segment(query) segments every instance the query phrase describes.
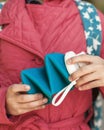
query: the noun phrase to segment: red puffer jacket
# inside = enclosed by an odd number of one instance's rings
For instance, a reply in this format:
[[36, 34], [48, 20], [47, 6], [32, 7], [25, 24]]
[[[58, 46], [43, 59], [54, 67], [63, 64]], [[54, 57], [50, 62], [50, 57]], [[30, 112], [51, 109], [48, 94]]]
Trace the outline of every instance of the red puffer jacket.
[[[84, 113], [91, 107], [92, 103], [92, 94], [91, 90], [83, 91], [79, 91], [75, 89], [68, 94], [63, 103], [59, 106], [55, 107], [50, 104], [45, 109], [34, 111], [18, 116], [11, 116], [8, 118], [6, 114], [5, 103], [5, 97], [8, 87], [12, 84], [21, 82], [20, 75], [21, 70], [28, 68], [34, 67], [38, 67], [43, 66], [44, 62], [43, 62], [45, 54], [52, 52], [57, 52], [64, 53], [69, 50], [74, 51], [78, 53], [82, 51], [86, 51], [86, 44], [82, 22], [80, 18], [79, 12], [74, 1], [75, 0], [55, 0], [47, 1], [42, 5], [26, 5], [24, 0], [8, 0], [7, 4], [3, 8], [0, 18], [0, 24], [4, 25], [4, 29], [0, 33], [0, 130], [90, 130], [87, 124], [87, 119], [84, 119]], [[104, 16], [100, 13], [99, 13], [102, 22], [103, 34], [103, 39], [104, 37]], [[103, 40], [101, 52], [101, 57], [104, 57], [104, 39]], [[104, 95], [104, 88], [100, 88], [101, 91]]]

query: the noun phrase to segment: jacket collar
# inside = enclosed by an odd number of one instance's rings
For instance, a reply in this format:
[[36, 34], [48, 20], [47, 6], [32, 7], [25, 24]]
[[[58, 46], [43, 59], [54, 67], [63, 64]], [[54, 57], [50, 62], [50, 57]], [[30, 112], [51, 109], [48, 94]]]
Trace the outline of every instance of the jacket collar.
[[31, 20], [26, 9], [26, 5], [25, 0], [8, 0], [8, 1], [4, 6], [1, 13], [0, 20], [0, 25], [7, 25], [7, 24], [9, 25], [2, 30], [0, 34], [0, 38], [3, 38], [4, 40], [8, 40], [8, 41], [13, 43], [20, 47], [29, 51], [32, 53], [37, 54], [38, 54], [42, 59], [44, 54], [43, 53], [41, 45], [40, 37], [38, 33], [35, 29]]

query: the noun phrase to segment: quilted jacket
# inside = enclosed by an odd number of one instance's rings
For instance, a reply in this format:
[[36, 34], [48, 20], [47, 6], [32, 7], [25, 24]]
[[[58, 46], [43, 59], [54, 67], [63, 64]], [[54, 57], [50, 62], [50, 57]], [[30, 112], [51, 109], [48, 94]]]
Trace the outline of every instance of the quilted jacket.
[[[80, 91], [76, 88], [71, 91], [67, 96], [64, 101], [60, 106], [56, 107], [52, 106], [51, 104], [47, 105], [45, 109], [30, 112], [22, 115], [16, 116], [9, 116], [6, 114], [5, 103], [5, 97], [8, 87], [12, 84], [21, 82], [20, 74], [21, 70], [28, 68], [35, 67], [40, 67], [44, 65], [44, 56], [48, 53], [53, 52], [57, 52], [64, 53], [70, 50], [78, 53], [82, 51], [86, 51], [86, 42], [84, 34], [84, 30], [78, 9], [74, 1], [75, 0], [57, 0], [45, 1], [43, 5], [26, 4], [24, 0], [8, 0], [4, 6], [0, 16], [0, 25], [3, 25], [3, 29], [0, 33], [0, 130], [90, 130], [89, 126], [87, 125], [87, 121], [89, 117], [84, 117], [85, 112], [92, 106], [92, 90]], [[99, 12], [100, 17], [102, 22], [102, 33], [103, 39], [101, 53], [100, 57], [104, 58], [104, 16]], [[102, 93], [104, 96], [104, 88], [99, 88]]]

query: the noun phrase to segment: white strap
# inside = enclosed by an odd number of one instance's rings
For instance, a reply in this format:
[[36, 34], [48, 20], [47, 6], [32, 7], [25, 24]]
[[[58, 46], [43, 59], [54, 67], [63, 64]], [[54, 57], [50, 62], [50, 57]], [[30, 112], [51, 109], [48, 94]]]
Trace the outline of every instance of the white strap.
[[[67, 86], [60, 91], [53, 97], [52, 102], [53, 105], [56, 106], [60, 105], [67, 95], [68, 93], [76, 83], [76, 81], [77, 79], [73, 81]], [[67, 70], [69, 74], [71, 74], [76, 71], [79, 67], [81, 67], [85, 65], [84, 63], [81, 63], [77, 64], [79, 63], [75, 64], [67, 64], [66, 62], [68, 59], [77, 55], [77, 56], [80, 55], [85, 54], [85, 52], [82, 52], [77, 54], [72, 51], [68, 51], [70, 52], [66, 52], [65, 55], [64, 59], [65, 61], [65, 65]], [[58, 101], [57, 100], [58, 98], [60, 99]], [[58, 97], [60, 96], [62, 96], [60, 98]]]
[[[66, 87], [56, 94], [53, 98], [52, 100], [52, 103], [54, 106], [57, 106], [60, 105], [62, 102], [64, 100], [68, 93], [71, 89], [76, 84], [76, 80], [72, 81], [68, 86], [65, 87]], [[62, 96], [59, 98], [59, 100], [56, 102], [57, 98], [62, 94]], [[63, 94], [62, 93], [63, 93]]]

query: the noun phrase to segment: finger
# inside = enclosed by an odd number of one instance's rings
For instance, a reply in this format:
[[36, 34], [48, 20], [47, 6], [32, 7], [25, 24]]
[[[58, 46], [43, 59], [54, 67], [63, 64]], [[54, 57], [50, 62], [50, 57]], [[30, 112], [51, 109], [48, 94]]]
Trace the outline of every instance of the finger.
[[88, 65], [81, 67], [76, 71], [70, 75], [69, 80], [72, 81], [77, 79], [81, 77], [90, 73], [92, 73], [96, 71], [96, 66], [92, 65], [94, 64], [89, 64], [91, 65]]
[[82, 63], [80, 62], [88, 63], [92, 63], [92, 61], [95, 61], [96, 57], [97, 57], [99, 56], [95, 56], [82, 54], [83, 55], [76, 56], [71, 58], [66, 62], [69, 64]]
[[16, 115], [20, 115], [28, 112], [36, 110], [43, 109], [47, 106], [45, 105], [44, 105], [30, 109], [29, 108], [27, 109], [22, 108], [24, 109], [19, 108], [21, 109], [19, 109], [14, 113], [12, 114], [16, 116]]
[[79, 78], [76, 82], [76, 86], [78, 87], [83, 86], [83, 85], [88, 83], [89, 82], [94, 81], [92, 80], [97, 80], [101, 77], [99, 77], [99, 74], [95, 73], [91, 73], [86, 75], [85, 75]]
[[42, 105], [37, 107], [29, 109], [23, 109], [29, 111], [27, 112], [32, 111], [42, 109], [43, 109], [47, 106], [46, 105]]
[[23, 109], [34, 109], [43, 105], [47, 103], [48, 102], [47, 98], [45, 98], [35, 101], [22, 104], [20, 104], [20, 108]]
[[82, 90], [86, 90], [99, 87], [102, 86], [104, 85], [104, 83], [103, 81], [103, 85], [102, 85], [102, 81], [100, 80], [96, 80], [91, 82], [90, 82], [84, 85], [79, 87], [78, 89], [82, 91]]
[[43, 95], [41, 94], [19, 94], [21, 95], [17, 95], [17, 102], [20, 103], [24, 103], [31, 102], [39, 100], [43, 98]]
[[13, 93], [25, 92], [29, 90], [30, 88], [30, 86], [23, 84], [15, 84], [11, 86], [10, 85], [9, 91], [11, 91]]

